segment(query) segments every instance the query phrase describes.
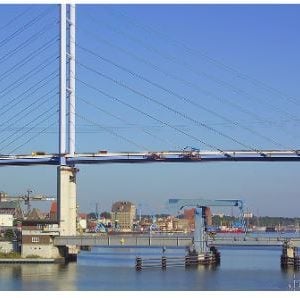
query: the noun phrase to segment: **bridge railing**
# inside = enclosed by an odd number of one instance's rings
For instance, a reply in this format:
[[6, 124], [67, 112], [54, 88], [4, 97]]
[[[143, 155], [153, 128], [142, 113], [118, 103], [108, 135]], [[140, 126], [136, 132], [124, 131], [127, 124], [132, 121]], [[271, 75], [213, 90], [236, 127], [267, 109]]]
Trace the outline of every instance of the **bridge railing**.
[[63, 245], [93, 246], [155, 246], [188, 246], [192, 244], [192, 237], [162, 237], [140, 236], [136, 236], [114, 235], [110, 236], [104, 235], [105, 236], [99, 235], [101, 236], [70, 236], [56, 237], [54, 240], [54, 244], [58, 246]]

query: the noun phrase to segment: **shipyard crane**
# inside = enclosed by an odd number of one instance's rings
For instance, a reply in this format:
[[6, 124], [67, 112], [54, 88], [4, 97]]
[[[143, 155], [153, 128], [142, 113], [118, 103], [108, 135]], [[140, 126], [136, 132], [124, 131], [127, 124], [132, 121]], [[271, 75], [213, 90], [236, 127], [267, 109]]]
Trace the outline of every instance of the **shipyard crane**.
[[56, 201], [56, 198], [43, 195], [36, 195], [32, 196], [32, 190], [27, 189], [26, 194], [17, 196], [11, 196], [3, 192], [0, 192], [0, 201], [24, 201], [25, 206], [27, 206], [27, 215], [28, 215], [31, 209], [31, 201]]
[[238, 207], [241, 213], [242, 220], [243, 218], [243, 201], [239, 200], [216, 200], [194, 199], [169, 199], [169, 205], [179, 210], [183, 209], [187, 207], [191, 207], [195, 208], [195, 220], [194, 243], [194, 248], [197, 252], [204, 253], [208, 251], [207, 240], [207, 221], [205, 212], [208, 207]]

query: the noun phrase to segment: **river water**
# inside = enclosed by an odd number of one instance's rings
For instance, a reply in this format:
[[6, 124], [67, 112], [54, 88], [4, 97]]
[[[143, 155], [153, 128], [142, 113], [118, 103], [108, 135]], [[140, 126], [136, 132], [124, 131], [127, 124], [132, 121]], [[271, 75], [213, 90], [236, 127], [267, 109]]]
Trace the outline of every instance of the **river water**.
[[[182, 267], [169, 268], [165, 271], [158, 269], [147, 269], [137, 272], [134, 267], [136, 256], [146, 257], [160, 257], [162, 252], [161, 248], [108, 248], [96, 247], [90, 252], [82, 251], [78, 258], [78, 262], [66, 265], [58, 264], [19, 264], [0, 265], [0, 290], [40, 290], [93, 290], [97, 291], [112, 290], [179, 290], [207, 291], [232, 290], [243, 290], [247, 291], [262, 290], [285, 291], [289, 290], [289, 284], [292, 284], [294, 272], [293, 270], [283, 271], [280, 266], [280, 248], [235, 248], [221, 248], [221, 264], [213, 268], [202, 267], [186, 269]], [[165, 251], [166, 256], [184, 256], [185, 252], [182, 248], [169, 249]], [[300, 272], [296, 272], [296, 280], [300, 276]]]

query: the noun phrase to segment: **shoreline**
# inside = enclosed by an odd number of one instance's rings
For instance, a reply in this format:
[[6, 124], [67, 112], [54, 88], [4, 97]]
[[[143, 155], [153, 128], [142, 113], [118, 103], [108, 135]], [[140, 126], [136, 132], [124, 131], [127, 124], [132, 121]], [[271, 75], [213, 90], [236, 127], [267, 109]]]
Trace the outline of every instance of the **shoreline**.
[[58, 259], [50, 258], [46, 258], [48, 259], [42, 258], [0, 258], [0, 264], [38, 264], [36, 263], [45, 264], [53, 263], [56, 264], [65, 264], [65, 259], [63, 258], [56, 258]]

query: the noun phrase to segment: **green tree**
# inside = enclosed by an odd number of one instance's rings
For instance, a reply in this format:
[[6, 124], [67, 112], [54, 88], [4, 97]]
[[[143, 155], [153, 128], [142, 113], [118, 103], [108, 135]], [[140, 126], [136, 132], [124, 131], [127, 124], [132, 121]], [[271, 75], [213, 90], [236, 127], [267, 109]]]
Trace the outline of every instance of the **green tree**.
[[7, 229], [4, 234], [4, 238], [11, 241], [12, 240], [15, 238], [15, 235], [13, 230], [11, 229]]

